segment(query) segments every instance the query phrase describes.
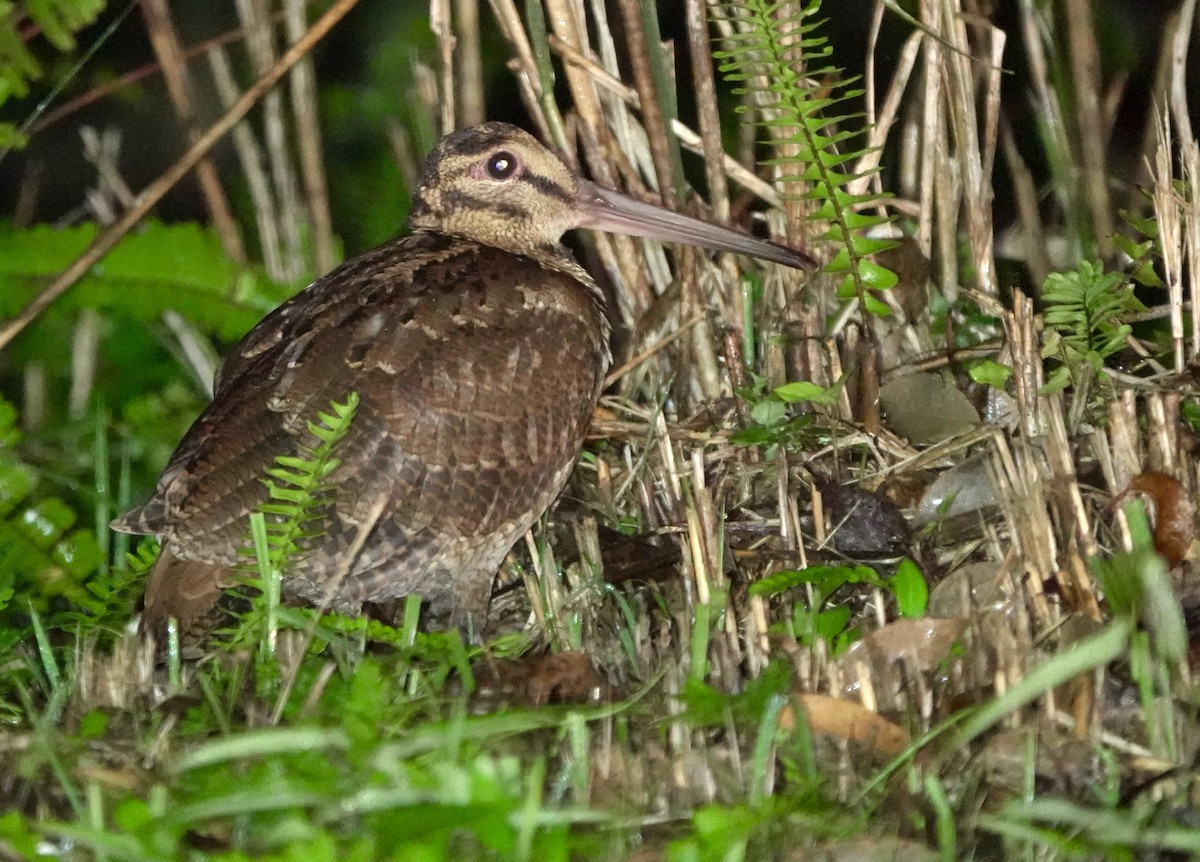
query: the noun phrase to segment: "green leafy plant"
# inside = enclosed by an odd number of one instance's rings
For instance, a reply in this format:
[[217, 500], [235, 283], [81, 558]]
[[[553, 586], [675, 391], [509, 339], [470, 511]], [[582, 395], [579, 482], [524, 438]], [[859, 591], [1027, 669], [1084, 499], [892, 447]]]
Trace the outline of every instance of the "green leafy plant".
[[1130, 258], [1130, 264], [1127, 268], [1134, 282], [1145, 287], [1156, 288], [1163, 288], [1163, 283], [1154, 267], [1155, 260], [1161, 258], [1161, 242], [1157, 221], [1153, 218], [1141, 217], [1129, 212], [1121, 212], [1122, 218], [1132, 229], [1145, 238], [1140, 241], [1119, 232], [1112, 237], [1114, 246]]
[[1085, 366], [1093, 373], [1099, 372], [1108, 358], [1123, 348], [1132, 328], [1121, 321], [1122, 315], [1146, 310], [1134, 294], [1133, 287], [1121, 273], [1106, 273], [1098, 262], [1083, 261], [1076, 270], [1065, 273], [1053, 273], [1046, 280], [1042, 293], [1046, 308], [1043, 317], [1047, 330], [1042, 352], [1043, 357], [1060, 357], [1065, 365], [1052, 373], [1047, 384], [1048, 389], [1062, 388], [1069, 384], [1073, 371]]
[[318, 522], [328, 515], [333, 490], [328, 478], [341, 463], [336, 453], [339, 444], [349, 430], [360, 401], [357, 393], [349, 392], [343, 402], [332, 401], [328, 411], [319, 411], [315, 420], [306, 422], [310, 439], [297, 444], [296, 454], [279, 454], [262, 479], [269, 496], [251, 516], [250, 535], [244, 554], [255, 557], [253, 567], [258, 577], [251, 582], [258, 591], [250, 612], [241, 617], [231, 636], [233, 642], [241, 641], [254, 631], [264, 630], [263, 643], [272, 643], [279, 623], [280, 582], [291, 561], [305, 553], [313, 539], [319, 536]]
[[329, 412], [322, 411], [317, 414], [317, 420], [307, 422], [307, 429], [316, 442], [312, 445], [301, 444], [297, 455], [279, 455], [263, 480], [270, 498], [258, 507], [258, 512], [265, 516], [269, 566], [283, 572], [289, 559], [303, 552], [305, 540], [312, 538], [311, 524], [323, 516], [329, 504], [329, 475], [341, 464], [336, 455], [337, 446], [350, 429], [359, 401], [358, 393], [350, 392], [344, 402], [332, 401]]
[[[43, 72], [41, 64], [27, 46], [18, 27], [21, 22], [17, 6], [5, 0], [0, 5], [0, 108], [11, 98], [23, 98], [28, 95], [30, 82], [40, 78]], [[28, 17], [41, 33], [59, 52], [67, 53], [75, 50], [74, 34], [93, 22], [106, 5], [104, 0], [42, 0], [19, 5], [19, 11]], [[26, 138], [15, 124], [0, 121], [0, 158], [11, 148], [24, 146]]]
[[739, 394], [750, 404], [750, 419], [753, 424], [734, 433], [731, 438], [736, 443], [749, 446], [768, 446], [768, 457], [773, 456], [775, 445], [802, 450], [814, 446], [822, 433], [815, 425], [816, 413], [792, 415], [791, 407], [801, 404], [830, 407], [836, 403], [844, 383], [844, 379], [827, 388], [807, 381], [792, 382], [767, 390], [766, 379], [750, 372], [752, 384]]
[[[118, 589], [114, 583], [98, 583], [107, 573], [106, 560], [95, 535], [89, 528], [79, 526], [80, 514], [59, 496], [45, 493], [43, 474], [24, 459], [18, 449], [23, 435], [17, 427], [17, 411], [11, 403], [0, 398], [0, 617], [10, 623], [12, 614], [21, 614], [30, 609], [45, 612], [52, 609], [56, 600], [62, 598], [85, 610], [100, 612]], [[21, 626], [1, 628], [6, 636], [17, 637]]]
[[[195, 326], [224, 340], [238, 339], [266, 313], [294, 291], [294, 286], [275, 283], [260, 272], [228, 259], [214, 230], [193, 224], [168, 225], [148, 220], [123, 240], [56, 305], [56, 312], [88, 307], [144, 321], [157, 321], [168, 310], [184, 314]], [[20, 311], [45, 284], [73, 262], [93, 241], [98, 231], [94, 223], [59, 229], [45, 224], [17, 230], [0, 224], [0, 317], [11, 317]]]
[[928, 597], [928, 590], [923, 574], [911, 560], [904, 559], [892, 578], [884, 578], [871, 567], [860, 565], [810, 566], [803, 569], [779, 571], [753, 584], [750, 589], [752, 595], [771, 597], [782, 594], [800, 585], [811, 585], [811, 602], [796, 601], [790, 622], [791, 633], [801, 644], [810, 645], [820, 640], [828, 644], [834, 653], [840, 652], [858, 636], [848, 628], [851, 617], [850, 609], [842, 605], [828, 605], [833, 596], [848, 584], [867, 584], [895, 595], [900, 613], [907, 617], [919, 617], [925, 613]]
[[[887, 317], [891, 310], [870, 291], [892, 288], [898, 281], [894, 273], [871, 260], [868, 256], [894, 246], [895, 242], [867, 235], [889, 220], [873, 210], [881, 202], [878, 194], [853, 192], [849, 186], [878, 169], [856, 173], [846, 168], [870, 151], [856, 145], [864, 129], [850, 124], [863, 115], [849, 104], [863, 94], [855, 85], [857, 77], [849, 77], [829, 62], [833, 50], [818, 30], [824, 22], [815, 18], [820, 10], [820, 0], [792, 4], [771, 0], [747, 0], [725, 7], [723, 14], [733, 26], [724, 50], [714, 52], [727, 79], [739, 85], [735, 92], [757, 96], [757, 124], [770, 132], [767, 142], [777, 155], [764, 162], [782, 168], [782, 182], [802, 183], [807, 189], [803, 196], [816, 207], [808, 218], [829, 225], [819, 238], [837, 246], [834, 258], [824, 266], [825, 272], [842, 275], [836, 292], [843, 301], [857, 300], [871, 313]], [[782, 10], [795, 6], [800, 10], [791, 18]]]

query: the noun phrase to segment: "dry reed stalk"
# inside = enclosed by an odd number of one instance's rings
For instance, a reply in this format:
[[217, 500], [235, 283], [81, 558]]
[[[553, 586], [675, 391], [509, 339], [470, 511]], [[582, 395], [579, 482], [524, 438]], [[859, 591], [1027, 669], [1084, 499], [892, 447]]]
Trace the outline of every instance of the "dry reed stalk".
[[1012, 352], [1013, 386], [1022, 431], [1028, 437], [1036, 437], [1042, 433], [1042, 421], [1037, 394], [1044, 382], [1038, 334], [1038, 319], [1033, 309], [1033, 302], [1018, 291], [1014, 291], [1012, 313], [1005, 316], [1005, 329]]
[[1049, 419], [1045, 440], [1050, 470], [1049, 481], [1060, 534], [1068, 552], [1078, 551], [1085, 559], [1094, 556], [1098, 551], [1076, 474], [1073, 449], [1064, 418], [1060, 394], [1049, 396], [1044, 412]]
[[695, 88], [699, 130], [705, 166], [708, 194], [713, 219], [720, 223], [729, 223], [730, 207], [726, 169], [726, 156], [721, 140], [721, 124], [717, 104], [716, 89], [704, 0], [686, 0], [686, 23], [693, 84]]
[[[186, 58], [178, 37], [166, 0], [145, 0], [140, 5], [153, 48], [166, 85], [168, 94], [189, 143], [194, 143], [199, 135], [196, 116], [191, 96], [191, 87]], [[239, 228], [233, 216], [216, 168], [207, 156], [199, 162], [196, 168], [196, 174], [209, 214], [226, 254], [235, 261], [245, 263], [246, 257]]]
[[1180, 200], [1183, 208], [1182, 221], [1183, 249], [1180, 256], [1188, 261], [1191, 275], [1190, 297], [1191, 335], [1189, 362], [1195, 362], [1200, 356], [1200, 304], [1197, 285], [1200, 281], [1200, 197], [1200, 143], [1191, 138], [1182, 146], [1180, 153], [1182, 183], [1184, 190]]
[[1000, 289], [996, 279], [994, 253], [994, 226], [992, 218], [992, 181], [1000, 108], [1000, 90], [1005, 34], [988, 23], [977, 26], [986, 46], [977, 58], [967, 34], [965, 16], [955, 9], [956, 15], [944, 18], [955, 23], [948, 30], [956, 50], [949, 53], [949, 89], [952, 101], [949, 110], [955, 132], [955, 152], [963, 184], [963, 209], [975, 273], [975, 287], [986, 294], [996, 295]]
[[1136, 393], [1132, 390], [1124, 390], [1108, 407], [1108, 451], [1111, 456], [1104, 460], [1111, 465], [1111, 474], [1107, 476], [1110, 494], [1115, 496], [1125, 488], [1133, 476], [1140, 472], [1143, 461], [1136, 405]]
[[438, 58], [437, 86], [440, 109], [438, 121], [439, 135], [444, 135], [458, 128], [455, 106], [458, 92], [455, 63], [455, 47], [456, 39], [452, 22], [451, 7], [451, 0], [431, 0], [429, 15], [430, 28], [436, 39], [439, 47]]
[[[312, 221], [313, 267], [316, 273], [322, 274], [332, 269], [336, 262], [332, 223], [322, 151], [320, 124], [318, 115], [316, 78], [311, 57], [306, 56], [296, 64], [289, 76], [290, 91], [303, 184], [308, 213]], [[302, 36], [306, 27], [306, 5], [304, 0], [286, 0], [284, 9], [286, 34], [289, 41], [295, 41]]]
[[[279, 280], [293, 281], [301, 277], [308, 267], [303, 248], [301, 225], [308, 220], [303, 214], [293, 161], [288, 142], [288, 128], [284, 116], [283, 93], [274, 87], [263, 95], [263, 122], [265, 149], [278, 213], [277, 226], [281, 240], [281, 271], [272, 276]], [[247, 34], [246, 47], [257, 72], [261, 77], [276, 61], [275, 39], [265, 0], [235, 0], [239, 16]]]
[[1154, 180], [1153, 197], [1162, 258], [1163, 280], [1168, 293], [1172, 347], [1175, 374], [1182, 374], [1187, 361], [1187, 354], [1184, 343], [1183, 250], [1180, 205], [1173, 184], [1174, 180], [1172, 151], [1174, 142], [1169, 112], [1165, 110], [1160, 115], [1158, 138], [1153, 171]]
[[1090, 0], [1066, 0], [1065, 18], [1068, 35], [1075, 112], [1084, 192], [1090, 214], [1095, 246], [1101, 257], [1107, 259], [1112, 251], [1113, 214], [1108, 187], [1108, 177], [1104, 147], [1106, 138], [1097, 131], [1109, 127], [1101, 110], [1100, 97], [1103, 88], [1100, 75], [1100, 63], [1094, 23], [1094, 14]]
[[[279, 220], [274, 196], [271, 191], [269, 179], [264, 169], [265, 157], [250, 123], [244, 120], [233, 128], [233, 142], [254, 208], [261, 255], [267, 272], [274, 277], [280, 277], [284, 270], [281, 240], [278, 229]], [[208, 56], [213, 79], [218, 95], [226, 111], [236, 102], [240, 94], [227, 54], [221, 46], [213, 46]]]
[[457, 37], [456, 66], [458, 117], [459, 126], [464, 127], [482, 123], [487, 117], [487, 110], [484, 100], [484, 85], [479, 7], [478, 0], [455, 0], [454, 11], [455, 32]]
[[999, 128], [1005, 160], [1012, 180], [1018, 210], [1022, 236], [1019, 255], [1024, 261], [1034, 285], [1041, 286], [1051, 271], [1051, 266], [1044, 245], [1045, 227], [1041, 217], [1036, 182], [1019, 150], [1010, 124], [1003, 122]]

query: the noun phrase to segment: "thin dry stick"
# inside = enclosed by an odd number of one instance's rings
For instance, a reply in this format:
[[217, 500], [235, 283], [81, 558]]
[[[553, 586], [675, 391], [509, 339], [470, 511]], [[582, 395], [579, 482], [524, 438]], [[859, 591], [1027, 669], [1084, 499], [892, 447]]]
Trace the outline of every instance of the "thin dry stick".
[[482, 66], [478, 0], [454, 0], [454, 28], [457, 39], [456, 70], [458, 111], [457, 118], [461, 127], [479, 124], [485, 120], [484, 87]]
[[1170, 321], [1175, 373], [1182, 374], [1185, 366], [1186, 354], [1184, 343], [1185, 330], [1183, 318], [1183, 249], [1179, 207], [1173, 183], [1172, 156], [1174, 139], [1169, 110], [1163, 109], [1160, 114], [1158, 146], [1153, 170], [1154, 176], [1153, 198], [1162, 254], [1163, 279], [1166, 284], [1171, 312]]
[[439, 48], [439, 63], [438, 86], [441, 111], [439, 122], [439, 132], [444, 135], [455, 129], [455, 105], [456, 89], [454, 85], [455, 72], [453, 63], [455, 42], [451, 19], [451, 9], [450, 0], [430, 0], [429, 25], [437, 40]]
[[[170, 99], [190, 143], [197, 139], [198, 134], [185, 55], [179, 42], [166, 0], [143, 0], [140, 4], [154, 51], [159, 62]], [[197, 165], [196, 174], [209, 213], [226, 254], [236, 261], [246, 262], [245, 248], [215, 167], [206, 157]]]
[[190, 172], [196, 165], [227, 132], [303, 57], [357, 4], [358, 0], [338, 0], [334, 4], [244, 95], [189, 148], [187, 152], [140, 195], [138, 202], [95, 239], [91, 246], [57, 278], [34, 298], [19, 314], [0, 329], [0, 350], [6, 346], [50, 305], [60, 297], [109, 251], [159, 202], [169, 189]]
[[[275, 278], [288, 281], [298, 278], [305, 270], [306, 266], [300, 227], [302, 220], [298, 204], [299, 194], [288, 141], [287, 129], [284, 119], [282, 90], [272, 89], [263, 97], [263, 112], [264, 137], [278, 208], [280, 233], [284, 241], [283, 271], [270, 274]], [[259, 74], [265, 73], [275, 61], [276, 49], [267, 11], [266, 0], [235, 0], [239, 16], [247, 29], [247, 48]]]
[[[233, 130], [233, 141], [254, 207], [260, 253], [268, 273], [279, 273], [283, 271], [282, 255], [275, 201], [265, 169], [266, 161], [250, 123], [244, 120], [236, 124]], [[226, 51], [221, 47], [213, 47], [209, 54], [210, 67], [218, 96], [227, 110], [238, 100], [239, 92]]]
[[[305, 57], [293, 68], [290, 78], [292, 100], [299, 148], [301, 171], [310, 215], [313, 221], [314, 270], [322, 274], [334, 266], [334, 241], [326, 178], [322, 157], [321, 135], [317, 107], [315, 75], [311, 57]], [[305, 0], [285, 0], [285, 25], [289, 41], [294, 41], [302, 37], [306, 24]]]
[[1078, 127], [1085, 193], [1090, 210], [1095, 243], [1102, 257], [1108, 257], [1112, 248], [1110, 238], [1114, 230], [1105, 164], [1104, 141], [1098, 131], [1104, 127], [1099, 98], [1102, 86], [1096, 33], [1090, 0], [1066, 0], [1066, 16]]
[[659, 100], [651, 66], [650, 49], [639, 0], [620, 0], [621, 11], [625, 26], [628, 54], [641, 104], [642, 117], [657, 178], [659, 195], [664, 206], [673, 208], [676, 200], [673, 171], [667, 126]]
[[699, 132], [703, 151], [709, 200], [714, 220], [726, 225], [731, 217], [727, 177], [723, 166], [726, 157], [721, 140], [721, 129], [704, 0], [686, 0], [686, 19], [693, 80], [695, 88]]
[[[932, 259], [934, 255], [935, 230], [934, 219], [935, 181], [941, 166], [937, 163], [943, 158], [940, 138], [941, 128], [939, 111], [940, 97], [941, 44], [935, 36], [925, 36], [924, 41], [922, 104], [919, 113], [920, 133], [920, 144], [914, 158], [916, 165], [916, 185], [919, 209], [916, 237], [920, 250], [925, 257]], [[921, 23], [931, 29], [938, 26], [939, 8], [936, 3], [921, 2]], [[940, 282], [953, 285], [949, 298], [958, 287], [953, 275], [943, 260]]]
[[1170, 106], [1175, 125], [1177, 140], [1185, 147], [1194, 141], [1188, 102], [1188, 56], [1196, 9], [1196, 0], [1184, 0], [1179, 9], [1177, 25], [1171, 39]]
[[1184, 186], [1183, 199], [1186, 203], [1183, 221], [1183, 230], [1192, 277], [1190, 291], [1192, 298], [1190, 305], [1192, 327], [1191, 354], [1188, 358], [1190, 363], [1194, 363], [1200, 352], [1200, 302], [1196, 302], [1197, 286], [1196, 274], [1200, 269], [1200, 143], [1193, 139], [1182, 150], [1180, 156]]

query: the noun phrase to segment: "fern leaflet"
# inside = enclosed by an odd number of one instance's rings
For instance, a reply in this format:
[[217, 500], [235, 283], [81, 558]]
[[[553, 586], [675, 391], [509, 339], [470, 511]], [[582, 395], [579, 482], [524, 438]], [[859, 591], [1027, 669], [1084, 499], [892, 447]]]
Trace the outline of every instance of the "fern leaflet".
[[[898, 280], [893, 272], [869, 260], [867, 256], [896, 245], [893, 241], [869, 237], [868, 231], [889, 220], [867, 209], [880, 201], [879, 195], [852, 193], [851, 182], [877, 172], [877, 168], [854, 174], [845, 167], [870, 151], [854, 148], [853, 141], [862, 131], [846, 124], [861, 117], [861, 112], [843, 110], [845, 103], [862, 95], [862, 90], [852, 88], [857, 79], [843, 77], [842, 70], [829, 64], [832, 49], [817, 31], [824, 22], [814, 19], [820, 8], [819, 0], [802, 3], [797, 14], [788, 18], [782, 10], [791, 3], [766, 0], [743, 0], [727, 5], [725, 16], [735, 29], [726, 39], [726, 49], [714, 53], [726, 78], [738, 85], [734, 92], [758, 95], [758, 123], [770, 133], [769, 145], [779, 154], [763, 163], [784, 168], [783, 182], [802, 182], [808, 189], [803, 196], [817, 205], [810, 217], [829, 225], [819, 239], [834, 243], [839, 249], [824, 271], [842, 274], [837, 296], [844, 301], [857, 298], [867, 310], [880, 315], [890, 314], [888, 307], [868, 292], [893, 287]], [[819, 96], [808, 81], [821, 81]]]
[[266, 470], [267, 477], [261, 479], [268, 490], [268, 499], [256, 509], [266, 520], [269, 564], [276, 571], [284, 571], [288, 560], [304, 552], [306, 541], [318, 535], [313, 531], [314, 523], [322, 518], [330, 504], [329, 495], [332, 488], [326, 480], [341, 462], [336, 456], [338, 444], [349, 430], [359, 403], [359, 396], [351, 391], [342, 403], [332, 401], [329, 412], [319, 412], [316, 421], [308, 421], [307, 428], [313, 442], [300, 444], [298, 455], [277, 455], [274, 466]]

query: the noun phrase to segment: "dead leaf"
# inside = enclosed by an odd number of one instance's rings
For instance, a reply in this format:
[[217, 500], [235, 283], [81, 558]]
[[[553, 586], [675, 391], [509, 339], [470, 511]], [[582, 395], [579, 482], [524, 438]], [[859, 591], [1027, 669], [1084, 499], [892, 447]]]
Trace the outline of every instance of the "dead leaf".
[[989, 474], [986, 461], [980, 457], [972, 457], [944, 472], [927, 488], [914, 514], [914, 522], [919, 526], [940, 519], [945, 519], [998, 506], [999, 502]]
[[949, 654], [952, 647], [962, 636], [969, 621], [964, 618], [926, 618], [916, 619], [899, 619], [872, 632], [850, 646], [837, 660], [847, 668], [855, 662], [867, 662], [888, 665], [902, 660], [911, 662], [916, 670], [930, 670], [942, 662]]
[[1187, 489], [1175, 478], [1160, 472], [1144, 472], [1132, 477], [1124, 490], [1114, 498], [1110, 505], [1113, 510], [1119, 507], [1131, 496], [1136, 495], [1147, 501], [1154, 525], [1153, 538], [1156, 550], [1166, 559], [1169, 567], [1173, 568], [1185, 559], [1189, 548], [1195, 537], [1194, 507]]
[[786, 858], [790, 862], [864, 862], [937, 862], [942, 856], [921, 843], [897, 838], [857, 838], [851, 840], [826, 844], [816, 848], [791, 851]]
[[486, 659], [473, 668], [477, 698], [491, 702], [517, 702], [537, 706], [553, 703], [561, 704], [591, 702], [610, 696], [609, 685], [595, 671], [588, 656], [578, 650], [523, 658], [511, 660]]
[[[814, 734], [827, 735], [859, 744], [864, 744], [880, 754], [889, 757], [900, 753], [911, 741], [907, 731], [855, 702], [823, 695], [806, 693], [793, 696], [793, 704], [798, 704], [804, 710], [809, 728]], [[795, 726], [794, 706], [790, 704], [781, 711], [779, 720], [780, 728], [791, 731]]]

